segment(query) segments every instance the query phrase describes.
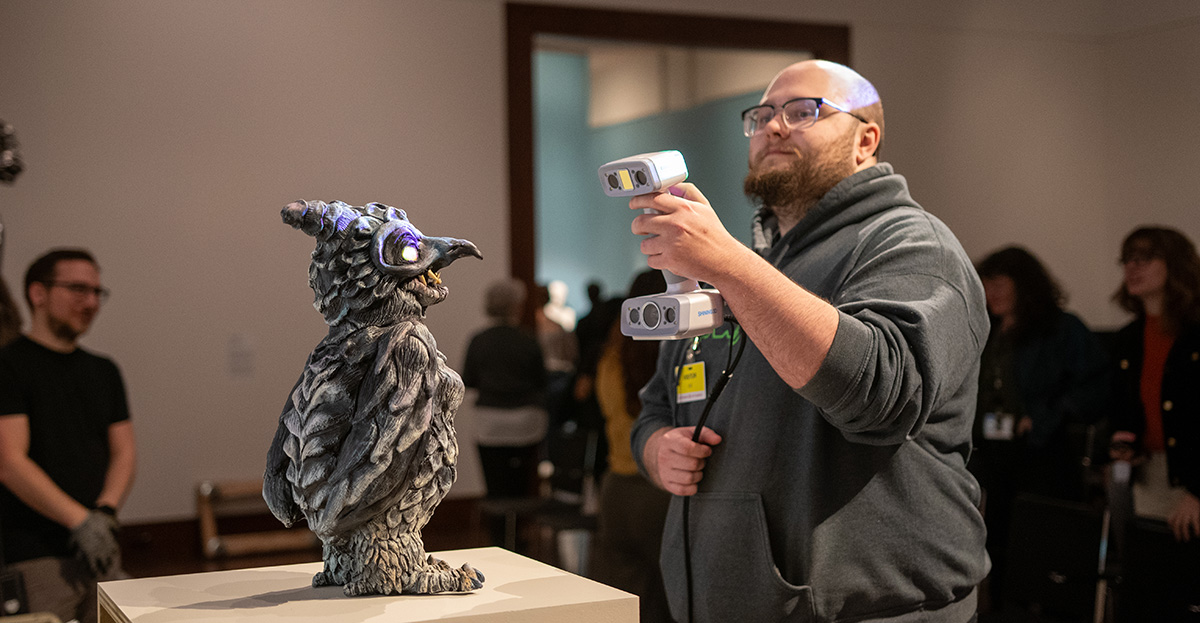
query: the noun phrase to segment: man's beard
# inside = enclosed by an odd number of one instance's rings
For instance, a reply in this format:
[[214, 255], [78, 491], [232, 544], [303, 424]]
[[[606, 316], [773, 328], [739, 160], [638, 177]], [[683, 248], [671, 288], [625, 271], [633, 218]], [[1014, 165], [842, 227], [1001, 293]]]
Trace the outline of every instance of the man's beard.
[[82, 331], [78, 330], [75, 326], [68, 322], [55, 317], [52, 317], [47, 320], [48, 327], [51, 333], [62, 340], [73, 343], [87, 330]]
[[854, 140], [852, 133], [842, 140], [837, 140], [814, 154], [805, 154], [797, 150], [798, 159], [786, 167], [766, 169], [752, 167], [744, 180], [744, 193], [759, 204], [773, 210], [777, 217], [794, 222], [798, 221], [814, 207], [825, 194], [844, 179], [855, 172], [855, 166], [847, 159], [832, 158], [830, 154], [849, 153], [849, 148], [842, 152], [843, 143]]

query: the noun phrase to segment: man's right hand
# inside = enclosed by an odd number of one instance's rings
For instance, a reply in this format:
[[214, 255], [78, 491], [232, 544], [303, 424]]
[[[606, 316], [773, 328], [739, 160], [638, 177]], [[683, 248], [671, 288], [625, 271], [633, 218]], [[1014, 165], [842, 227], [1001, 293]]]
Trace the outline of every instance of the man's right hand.
[[696, 427], [661, 428], [648, 439], [643, 451], [643, 459], [649, 473], [657, 486], [675, 495], [690, 496], [697, 492], [706, 460], [712, 453], [712, 447], [722, 442], [721, 436], [707, 427], [703, 428], [698, 442], [691, 441]]
[[636, 216], [630, 228], [635, 235], [644, 236], [640, 244], [640, 251], [647, 256], [647, 266], [656, 269], [668, 270], [672, 273], [712, 284], [714, 278], [730, 265], [742, 261], [745, 253], [757, 258], [754, 252], [738, 241], [724, 226], [704, 195], [692, 183], [681, 183], [672, 187], [671, 192], [654, 193], [631, 197], [629, 207], [636, 210], [652, 209], [655, 213]]
[[104, 577], [119, 564], [119, 548], [114, 531], [114, 519], [106, 513], [96, 510], [91, 510], [83, 522], [71, 530], [71, 542], [76, 548], [80, 557], [97, 577]]

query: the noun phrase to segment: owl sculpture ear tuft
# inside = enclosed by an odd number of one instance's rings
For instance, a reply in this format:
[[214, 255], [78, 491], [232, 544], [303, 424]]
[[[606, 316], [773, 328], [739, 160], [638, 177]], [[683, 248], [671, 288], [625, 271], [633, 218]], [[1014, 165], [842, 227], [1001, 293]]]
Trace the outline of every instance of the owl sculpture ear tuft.
[[330, 202], [297, 200], [284, 207], [281, 212], [282, 221], [312, 236], [323, 234], [327, 236], [342, 232], [359, 218], [360, 214], [346, 203], [339, 201]]
[[301, 199], [288, 204], [281, 212], [283, 222], [310, 235], [314, 235], [330, 224], [326, 218], [330, 207], [322, 201], [306, 201]]

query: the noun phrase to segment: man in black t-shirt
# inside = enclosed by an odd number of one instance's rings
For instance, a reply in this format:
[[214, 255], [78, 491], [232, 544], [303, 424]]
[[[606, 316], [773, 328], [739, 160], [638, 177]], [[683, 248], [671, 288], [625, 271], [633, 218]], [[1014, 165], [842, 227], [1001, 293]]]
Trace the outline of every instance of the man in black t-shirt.
[[116, 537], [116, 511], [128, 495], [135, 469], [135, 443], [121, 375], [113, 361], [78, 348], [78, 339], [90, 326], [108, 292], [100, 286], [98, 265], [87, 251], [65, 248], [45, 254], [31, 265], [25, 277], [25, 296], [32, 314], [30, 331], [0, 350], [0, 528], [4, 562], [24, 575], [31, 611], [51, 611], [63, 620], [96, 621], [96, 581], [122, 577]]

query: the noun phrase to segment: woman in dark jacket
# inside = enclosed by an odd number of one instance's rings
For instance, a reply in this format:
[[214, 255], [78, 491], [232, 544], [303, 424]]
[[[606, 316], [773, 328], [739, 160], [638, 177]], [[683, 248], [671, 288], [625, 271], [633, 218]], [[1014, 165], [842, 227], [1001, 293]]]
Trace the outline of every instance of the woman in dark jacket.
[[1200, 258], [1192, 241], [1176, 230], [1159, 227], [1142, 227], [1129, 234], [1123, 242], [1120, 260], [1124, 270], [1123, 283], [1113, 298], [1121, 307], [1135, 315], [1135, 320], [1120, 330], [1114, 340], [1115, 374], [1113, 458], [1141, 465], [1133, 488], [1136, 515], [1165, 519], [1180, 542], [1200, 536], [1200, 330]]
[[1006, 247], [989, 255], [975, 266], [984, 285], [992, 329], [982, 356], [973, 452], [969, 466], [985, 491], [985, 519], [988, 529], [987, 548], [994, 564], [989, 581], [989, 595], [993, 604], [1003, 601], [1001, 581], [1004, 576], [1010, 512], [1016, 493], [1030, 492], [1053, 497], [1077, 499], [1083, 496], [1079, 448], [1073, 449], [1068, 432], [1070, 423], [1089, 423], [1103, 416], [1108, 385], [1107, 360], [1097, 340], [1080, 319], [1063, 309], [1065, 297], [1056, 282], [1037, 258], [1021, 247]]

